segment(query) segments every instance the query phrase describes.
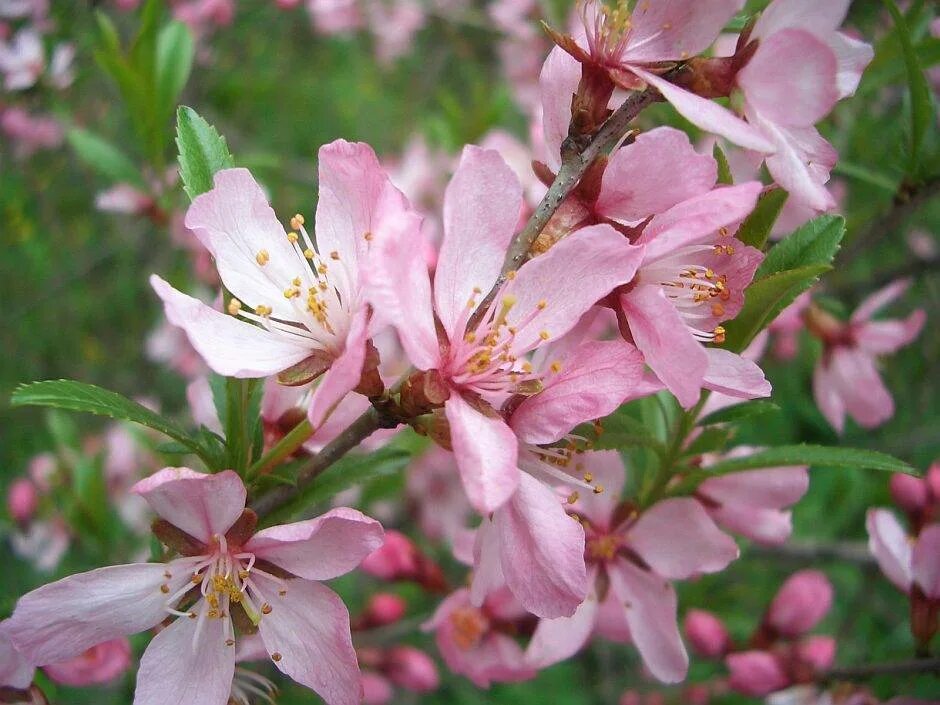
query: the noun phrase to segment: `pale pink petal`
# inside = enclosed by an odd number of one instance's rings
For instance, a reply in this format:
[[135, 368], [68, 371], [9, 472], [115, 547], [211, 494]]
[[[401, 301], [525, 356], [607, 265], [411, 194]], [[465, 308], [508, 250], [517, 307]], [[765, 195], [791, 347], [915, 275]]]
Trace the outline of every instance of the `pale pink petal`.
[[134, 705], [179, 705], [183, 703], [204, 703], [208, 705], [225, 705], [231, 690], [235, 664], [235, 646], [224, 643], [232, 636], [229, 620], [207, 618], [203, 622], [199, 638], [194, 640], [199, 620], [179, 618], [155, 636], [143, 654], [137, 676]]
[[774, 124], [755, 114], [752, 118], [760, 124], [777, 149], [775, 153], [766, 157], [766, 165], [773, 179], [790, 194], [791, 201], [805, 205], [819, 212], [831, 210], [838, 205], [825, 187], [830, 169], [835, 162], [833, 149], [814, 128], [785, 128]]
[[632, 641], [628, 622], [627, 613], [621, 600], [613, 589], [608, 589], [606, 596], [599, 606], [595, 624], [595, 636], [617, 643], [628, 643]]
[[837, 58], [828, 45], [809, 32], [796, 29], [785, 29], [762, 41], [757, 51], [747, 64], [737, 75], [737, 81], [749, 104], [768, 120], [783, 126], [807, 127], [813, 125], [828, 114], [839, 98], [837, 87]]
[[245, 551], [254, 553], [257, 558], [266, 560], [295, 575], [310, 580], [329, 580], [351, 571], [368, 555], [380, 547], [383, 542], [383, 529], [378, 522], [353, 509], [342, 507], [331, 510], [318, 518], [268, 528], [256, 533], [244, 547]]
[[[478, 607], [483, 605], [487, 597], [501, 589], [505, 589], [506, 581], [502, 571], [501, 559], [500, 532], [493, 519], [485, 517], [476, 531], [472, 548], [472, 562], [473, 569], [469, 595], [471, 603]], [[455, 555], [459, 560], [458, 550], [461, 546], [455, 546]]]
[[494, 522], [498, 530], [502, 572], [511, 591], [527, 610], [539, 617], [552, 618], [572, 615], [579, 604], [584, 600], [587, 590], [584, 556], [584, 529], [567, 515], [558, 496], [548, 487], [526, 473], [521, 473], [518, 489], [511, 499], [494, 514]]
[[0, 688], [9, 687], [22, 690], [29, 687], [33, 679], [33, 675], [35, 670], [15, 648], [12, 642], [6, 633], [6, 619], [0, 625]]
[[[185, 226], [193, 232], [214, 257], [221, 280], [233, 296], [252, 308], [262, 304], [272, 307], [274, 316], [293, 319], [296, 315], [290, 302], [283, 297], [283, 289], [298, 273], [298, 259], [263, 191], [247, 169], [224, 169], [215, 174], [213, 189], [194, 198], [185, 218]], [[268, 254], [267, 262], [262, 268], [255, 257], [263, 250]]]
[[771, 386], [760, 367], [754, 362], [723, 348], [705, 348], [708, 359], [708, 367], [703, 380], [703, 387], [737, 398], [748, 399], [771, 396]]
[[921, 588], [927, 597], [935, 600], [940, 598], [940, 524], [932, 524], [922, 530], [918, 537], [912, 553], [912, 575], [914, 580]]
[[868, 546], [885, 576], [896, 586], [905, 593], [909, 592], [913, 578], [912, 565], [912, 546], [905, 531], [892, 512], [884, 509], [870, 509], [866, 516], [866, 525], [869, 537]]
[[817, 2], [813, 0], [775, 0], [763, 12], [755, 25], [752, 35], [755, 38], [763, 38], [787, 28], [793, 27], [820, 33], [828, 33], [838, 28], [846, 16], [851, 0], [828, 0], [824, 2]]
[[619, 560], [608, 569], [611, 587], [625, 612], [631, 636], [647, 668], [658, 680], [668, 683], [675, 683], [684, 679], [688, 668], [688, 656], [680, 636], [677, 623], [677, 597], [672, 585], [664, 579], [625, 560]]
[[424, 255], [416, 240], [420, 232], [420, 224], [413, 214], [406, 214], [396, 218], [385, 219], [373, 234], [374, 239], [368, 257], [368, 264], [361, 272], [366, 300], [372, 305], [375, 319], [393, 326], [411, 363], [423, 370], [438, 368], [440, 364], [440, 353], [433, 315], [430, 280]]
[[368, 314], [366, 308], [360, 308], [353, 315], [343, 352], [336, 358], [331, 366], [322, 377], [313, 393], [308, 414], [309, 421], [314, 429], [319, 428], [336, 405], [359, 384], [365, 359], [368, 321]]
[[567, 138], [571, 114], [571, 103], [581, 78], [581, 67], [575, 58], [556, 45], [549, 54], [541, 70], [539, 82], [541, 96], [543, 129], [546, 152], [547, 165], [556, 172], [560, 166], [561, 159], [560, 154], [562, 142]]
[[717, 164], [711, 156], [698, 154], [693, 148], [688, 137], [685, 133], [670, 127], [661, 127], [639, 135], [633, 143], [618, 150], [612, 155], [603, 176], [600, 194], [595, 205], [596, 212], [609, 218], [626, 222], [636, 222], [654, 214], [663, 212], [681, 202], [710, 190], [717, 180]]
[[719, 572], [738, 556], [739, 551], [733, 539], [718, 529], [699, 502], [691, 498], [673, 498], [660, 501], [644, 512], [627, 534], [629, 544], [655, 572], [669, 579], [684, 579], [699, 573]]
[[224, 535], [245, 509], [246, 489], [240, 477], [234, 471], [228, 470], [215, 474], [207, 474], [193, 471], [187, 468], [175, 468], [167, 467], [135, 484], [129, 492], [142, 496], [159, 516], [191, 536], [205, 543], [209, 543], [214, 535]]
[[561, 371], [544, 379], [544, 390], [520, 403], [510, 419], [510, 425], [523, 443], [546, 444], [557, 441], [578, 424], [607, 416], [618, 408], [628, 396], [643, 375], [643, 358], [635, 348], [622, 340], [614, 341], [593, 341], [582, 344], [560, 360]]
[[674, 85], [656, 75], [632, 65], [629, 69], [657, 89], [670, 104], [684, 117], [701, 129], [726, 138], [731, 142], [739, 146], [765, 153], [771, 153], [775, 150], [774, 146], [759, 130], [737, 117], [729, 110], [708, 99], [700, 97]]
[[892, 396], [885, 386], [876, 368], [874, 359], [863, 351], [852, 348], [838, 347], [831, 354], [830, 367], [847, 412], [861, 427], [872, 428], [884, 423], [894, 415], [894, 404]]
[[450, 426], [452, 445], [460, 476], [471, 504], [481, 513], [489, 514], [503, 504], [516, 491], [520, 473], [517, 467], [518, 444], [515, 435], [502, 419], [487, 416], [475, 409], [456, 393], [452, 393], [445, 403], [445, 413]]
[[290, 580], [286, 586], [286, 594], [275, 591], [267, 598], [273, 610], [260, 621], [259, 630], [276, 667], [295, 681], [312, 689], [330, 705], [359, 705], [361, 697], [358, 665], [350, 634], [349, 614], [341, 599], [330, 589], [318, 583], [304, 580]]
[[766, 545], [775, 545], [785, 542], [790, 536], [792, 532], [792, 512], [762, 508], [750, 505], [736, 505], [730, 504], [716, 507], [709, 507], [708, 512], [714, 521], [726, 529], [746, 537], [758, 543]]
[[620, 303], [627, 318], [634, 341], [644, 356], [645, 361], [685, 408], [689, 408], [698, 401], [703, 380], [708, 368], [708, 357], [702, 346], [695, 339], [676, 310], [659, 287], [641, 285], [620, 296]]
[[216, 409], [208, 377], [200, 375], [186, 386], [186, 395], [193, 421], [220, 435], [224, 434]]
[[809, 476], [805, 465], [792, 467], [778, 467], [733, 473], [708, 479], [699, 485], [699, 490], [712, 499], [723, 504], [738, 504], [764, 508], [779, 509], [793, 505], [803, 497], [809, 486]]
[[[191, 579], [192, 573], [182, 567], [178, 569], [172, 564], [147, 563], [106, 567], [67, 577], [37, 589], [20, 598], [12, 616], [5, 624], [5, 631], [16, 647], [31, 664], [41, 665], [61, 661], [77, 656], [92, 646], [111, 639], [136, 633], [151, 628], [167, 616], [165, 605], [167, 594], [173, 594]], [[168, 593], [161, 591], [161, 585], [168, 585]], [[165, 572], [171, 572], [172, 578], [166, 578]]]
[[468, 301], [475, 296], [478, 300], [491, 289], [499, 273], [522, 208], [522, 188], [516, 175], [497, 152], [468, 145], [464, 150], [458, 167], [445, 192], [443, 211], [444, 235], [435, 271], [434, 292], [435, 309], [451, 339], [460, 338], [464, 331], [455, 331], [456, 323], [464, 314]]
[[890, 354], [907, 345], [918, 337], [926, 321], [926, 312], [921, 309], [912, 312], [906, 319], [867, 322], [854, 328], [853, 333], [854, 340], [858, 347], [868, 353], [875, 355]]
[[149, 283], [164, 302], [166, 316], [170, 323], [183, 329], [192, 345], [214, 371], [221, 375], [235, 377], [262, 377], [277, 373], [310, 356], [314, 345], [297, 342], [215, 310], [196, 299], [179, 292], [158, 276], [152, 275]]
[[602, 493], [580, 492], [578, 500], [570, 508], [588, 518], [595, 527], [601, 530], [613, 530], [612, 522], [615, 508], [621, 502], [621, 496], [626, 480], [626, 468], [618, 451], [595, 451], [587, 452], [579, 456], [584, 472], [589, 472], [593, 476], [592, 483], [603, 488]]
[[856, 324], [867, 322], [872, 319], [877, 312], [902, 296], [910, 287], [911, 281], [908, 277], [894, 281], [870, 294], [863, 299], [850, 318], [850, 322]]
[[526, 662], [537, 668], [544, 668], [572, 657], [587, 643], [594, 629], [598, 611], [598, 598], [595, 584], [597, 579], [597, 569], [593, 568], [588, 575], [589, 592], [572, 616], [553, 619], [541, 619], [538, 624], [526, 650]]
[[814, 399], [820, 411], [836, 432], [841, 434], [844, 428], [846, 411], [844, 402], [841, 396], [838, 385], [830, 366], [830, 361], [824, 357], [816, 363], [813, 375], [813, 393]]
[[837, 85], [840, 99], [854, 94], [860, 81], [862, 74], [875, 55], [872, 46], [865, 42], [848, 36], [840, 32], [835, 32], [825, 38], [835, 54], [838, 62]]
[[[557, 340], [570, 331], [593, 305], [616, 287], [632, 280], [643, 257], [643, 249], [632, 245], [610, 225], [603, 224], [583, 228], [552, 246], [549, 251], [525, 263], [520, 269], [508, 290], [516, 297], [516, 302], [506, 317], [507, 325], [517, 327], [512, 349], [520, 353], [532, 349], [547, 339]], [[525, 318], [533, 318], [526, 324]]]
[[714, 42], [725, 25], [744, 5], [744, 0], [654, 0], [650, 2], [639, 3], [631, 18], [632, 28], [623, 61], [627, 63], [640, 62], [653, 62], [685, 59], [703, 52]]

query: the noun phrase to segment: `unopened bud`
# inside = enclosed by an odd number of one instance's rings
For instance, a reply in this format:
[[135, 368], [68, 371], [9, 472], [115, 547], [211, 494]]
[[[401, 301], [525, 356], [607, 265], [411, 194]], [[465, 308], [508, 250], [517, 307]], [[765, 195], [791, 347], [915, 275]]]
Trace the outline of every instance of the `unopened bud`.
[[940, 504], [940, 462], [931, 465], [926, 475], [925, 480], [930, 492], [931, 496], [933, 502]]
[[734, 690], [742, 694], [755, 697], [760, 697], [784, 688], [790, 685], [790, 680], [778, 659], [773, 655], [764, 651], [747, 651], [732, 654], [726, 657], [725, 663], [729, 671], [728, 685]]
[[95, 645], [72, 659], [47, 665], [42, 668], [52, 680], [64, 685], [79, 687], [110, 682], [126, 672], [131, 664], [131, 649], [129, 641], [124, 636]]
[[417, 693], [426, 693], [435, 690], [439, 685], [439, 676], [435, 663], [425, 652], [410, 646], [398, 646], [389, 650], [385, 664], [385, 673], [394, 684]]
[[767, 623], [779, 634], [789, 637], [798, 636], [812, 629], [829, 611], [833, 595], [832, 586], [824, 574], [814, 570], [806, 570], [795, 573], [787, 580], [775, 596], [768, 610]]
[[391, 702], [394, 696], [393, 688], [390, 682], [384, 677], [372, 671], [363, 671], [360, 678], [364, 705], [386, 705]]
[[709, 612], [701, 610], [691, 610], [687, 613], [684, 624], [686, 635], [696, 652], [708, 658], [717, 658], [723, 656], [731, 645], [730, 637], [723, 623], [716, 616]]
[[388, 530], [385, 533], [385, 541], [382, 546], [367, 556], [361, 563], [361, 568], [366, 572], [376, 577], [386, 580], [397, 580], [410, 579], [418, 573], [418, 549], [408, 537], [398, 531]]
[[372, 628], [387, 625], [398, 621], [403, 617], [407, 609], [406, 601], [397, 595], [389, 593], [378, 593], [371, 597], [365, 610], [360, 619], [360, 628]]
[[813, 667], [816, 672], [825, 671], [831, 667], [835, 658], [836, 642], [834, 638], [827, 636], [813, 636], [799, 643], [796, 647], [796, 653], [800, 660]]
[[13, 520], [19, 523], [25, 523], [33, 516], [38, 505], [38, 494], [35, 486], [29, 479], [19, 478], [10, 485], [7, 496], [7, 504], [9, 513]]
[[929, 489], [926, 481], [922, 479], [908, 475], [897, 473], [890, 478], [889, 487], [894, 502], [907, 513], [912, 514], [920, 511], [929, 503]]

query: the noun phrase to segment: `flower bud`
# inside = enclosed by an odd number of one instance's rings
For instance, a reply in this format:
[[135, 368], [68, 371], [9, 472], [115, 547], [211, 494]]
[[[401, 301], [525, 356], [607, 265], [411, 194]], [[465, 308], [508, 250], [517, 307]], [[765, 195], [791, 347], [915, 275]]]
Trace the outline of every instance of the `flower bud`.
[[35, 485], [29, 480], [24, 478], [20, 478], [12, 482], [8, 490], [7, 503], [10, 516], [18, 523], [25, 523], [32, 517], [36, 510], [38, 503], [38, 496]]
[[389, 529], [385, 533], [385, 541], [383, 545], [364, 559], [361, 564], [361, 568], [366, 572], [376, 577], [386, 580], [395, 580], [410, 579], [418, 573], [418, 550], [410, 539], [402, 533]]
[[711, 693], [708, 687], [703, 684], [693, 684], [684, 688], [682, 695], [682, 702], [692, 705], [708, 705], [711, 698]]
[[361, 628], [372, 628], [387, 625], [398, 621], [404, 616], [407, 606], [405, 600], [397, 595], [389, 593], [378, 593], [371, 597], [365, 611], [360, 619]]
[[694, 650], [704, 657], [711, 658], [717, 658], [723, 656], [727, 651], [730, 645], [730, 637], [723, 623], [716, 616], [709, 612], [701, 610], [690, 610], [686, 616], [684, 624], [686, 634]]
[[728, 684], [734, 690], [745, 695], [757, 697], [763, 696], [786, 687], [790, 684], [790, 680], [777, 658], [768, 652], [760, 651], [749, 651], [731, 654], [726, 659], [726, 664], [729, 670], [729, 677]]
[[619, 705], [642, 705], [642, 697], [636, 690], [625, 690], [622, 694], [619, 700]]
[[824, 671], [831, 667], [834, 660], [836, 648], [836, 642], [834, 638], [827, 636], [813, 636], [799, 643], [796, 647], [796, 653], [800, 660], [812, 666], [815, 671]]
[[363, 701], [364, 705], [386, 705], [392, 701], [394, 693], [391, 685], [387, 679], [376, 673], [369, 671], [363, 671], [361, 674], [361, 683], [363, 695]]
[[925, 480], [900, 473], [896, 473], [890, 478], [889, 486], [892, 497], [896, 505], [909, 514], [918, 512], [926, 506], [929, 500], [928, 486]]
[[433, 660], [424, 652], [419, 649], [408, 646], [398, 646], [389, 650], [384, 670], [389, 679], [396, 685], [418, 693], [424, 693], [434, 691], [439, 685], [439, 678], [437, 668]]
[[940, 504], [940, 462], [936, 462], [929, 468], [925, 478], [925, 481], [930, 491], [932, 497], [932, 501]]
[[96, 645], [73, 659], [47, 665], [42, 668], [51, 679], [61, 684], [78, 687], [110, 682], [130, 668], [131, 652], [129, 641], [122, 637]]
[[833, 593], [831, 584], [823, 573], [813, 570], [805, 570], [796, 573], [787, 580], [775, 596], [769, 608], [766, 620], [770, 627], [783, 636], [794, 637], [809, 631], [826, 615], [831, 605]]

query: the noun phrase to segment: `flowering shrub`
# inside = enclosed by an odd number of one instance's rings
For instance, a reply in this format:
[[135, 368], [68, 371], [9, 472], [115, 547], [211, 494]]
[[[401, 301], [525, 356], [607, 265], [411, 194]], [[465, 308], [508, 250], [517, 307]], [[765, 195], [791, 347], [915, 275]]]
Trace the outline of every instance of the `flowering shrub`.
[[[45, 407], [52, 444], [8, 472], [4, 534], [17, 567], [0, 601], [0, 702], [129, 702], [144, 705], [310, 702], [310, 690], [329, 705], [475, 699], [494, 684], [495, 699], [700, 703], [769, 696], [776, 702], [865, 702], [936, 694], [940, 619], [940, 469], [919, 470], [939, 449], [929, 424], [894, 442], [861, 434], [901, 416], [936, 420], [933, 405], [909, 409], [916, 376], [932, 391], [930, 310], [936, 254], [921, 232], [908, 258], [883, 269], [868, 250], [932, 204], [940, 177], [930, 70], [937, 62], [935, 7], [850, 8], [850, 0], [668, 0], [548, 2], [525, 0], [344, 0], [262, 3], [196, 0], [101, 3], [92, 28], [72, 28], [69, 10], [40, 0], [0, 0], [0, 125], [10, 146], [1, 154], [30, 194], [42, 190], [37, 175], [61, 167], [62, 141], [105, 182], [68, 215], [78, 223], [95, 208], [147, 257], [127, 261], [135, 326], [117, 331], [147, 368], [122, 380], [116, 351], [98, 351], [137, 400], [78, 378], [26, 382], [12, 391], [12, 407]], [[347, 70], [286, 73], [265, 22], [295, 23], [300, 15], [311, 57]], [[382, 114], [382, 94], [404, 112], [409, 101], [374, 76], [394, 77], [400, 64], [412, 90], [429, 81], [436, 99], [415, 98], [420, 124]], [[879, 138], [869, 110], [893, 113], [891, 172], [856, 142]], [[81, 83], [92, 70], [109, 79], [115, 106], [108, 112]], [[310, 125], [352, 107], [358, 118], [345, 136]], [[399, 157], [368, 144], [369, 126], [398, 136]], [[112, 418], [103, 432], [84, 431], [67, 411]], [[233, 82], [200, 99], [199, 82], [218, 73]], [[884, 216], [862, 202], [872, 189], [889, 192]], [[133, 129], [120, 138], [99, 113], [118, 116]], [[552, 674], [588, 686], [557, 693]], [[888, 615], [876, 627], [858, 617], [870, 607]], [[273, 147], [297, 130], [303, 151]], [[921, 354], [908, 375], [891, 357]], [[502, 120], [530, 125], [524, 137], [506, 130]], [[121, 295], [96, 298], [98, 308], [118, 307]], [[72, 348], [67, 322], [55, 347]], [[883, 508], [888, 492], [906, 520]], [[903, 595], [874, 577], [876, 565]], [[859, 301], [850, 316], [838, 299]]]

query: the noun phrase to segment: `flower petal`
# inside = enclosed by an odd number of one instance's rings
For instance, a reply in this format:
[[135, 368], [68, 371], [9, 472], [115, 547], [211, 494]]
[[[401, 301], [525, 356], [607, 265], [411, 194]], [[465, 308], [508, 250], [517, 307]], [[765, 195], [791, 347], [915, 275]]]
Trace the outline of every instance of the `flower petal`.
[[797, 128], [786, 128], [774, 124], [756, 115], [753, 119], [760, 123], [768, 137], [776, 145], [776, 152], [765, 159], [768, 170], [775, 181], [789, 193], [791, 202], [801, 204], [820, 212], [835, 208], [837, 204], [824, 185], [829, 180], [829, 171], [835, 163], [837, 155], [834, 149], [813, 127]]
[[518, 489], [509, 502], [494, 513], [494, 522], [498, 530], [502, 572], [511, 591], [527, 610], [537, 616], [549, 618], [572, 615], [585, 596], [587, 589], [584, 555], [584, 530], [580, 524], [567, 515], [558, 496], [549, 488], [526, 473], [522, 473]]
[[151, 275], [150, 284], [163, 301], [167, 318], [171, 324], [183, 329], [192, 345], [214, 371], [221, 375], [241, 378], [262, 377], [277, 373], [303, 360], [311, 354], [314, 344], [300, 343], [222, 313], [175, 289], [157, 275]]
[[437, 314], [452, 340], [461, 337], [464, 332], [455, 330], [458, 321], [464, 314], [468, 302], [478, 289], [484, 295], [489, 292], [497, 278], [522, 208], [522, 188], [516, 176], [497, 151], [468, 146], [463, 151], [459, 165], [445, 192], [443, 209], [444, 233], [434, 277], [434, 298]]
[[906, 533], [892, 512], [884, 509], [870, 509], [866, 516], [866, 526], [869, 537], [869, 549], [885, 576], [896, 586], [905, 593], [909, 592], [913, 578], [912, 565], [912, 548]]
[[912, 571], [914, 580], [921, 588], [927, 597], [935, 600], [940, 598], [940, 524], [932, 524], [922, 530], [913, 549], [912, 558]]
[[333, 362], [330, 368], [326, 371], [313, 393], [308, 414], [309, 421], [314, 429], [320, 428], [330, 413], [360, 382], [366, 353], [366, 343], [368, 336], [368, 311], [362, 306], [353, 315], [349, 331], [346, 338], [344, 350]]
[[831, 0], [821, 3], [810, 0], [776, 0], [763, 11], [755, 25], [752, 35], [755, 38], [769, 37], [774, 33], [793, 27], [821, 33], [826, 33], [836, 30], [846, 17], [851, 0]]
[[259, 631], [276, 667], [295, 681], [312, 689], [330, 705], [359, 705], [361, 697], [358, 665], [350, 634], [349, 614], [341, 599], [330, 589], [317, 583], [304, 580], [290, 580], [286, 586], [286, 594], [277, 593], [268, 598], [273, 610], [261, 619]]
[[[154, 626], [167, 616], [165, 605], [167, 594], [174, 593], [191, 580], [191, 573], [172, 564], [142, 563], [106, 567], [67, 577], [39, 588], [21, 597], [12, 616], [6, 623], [6, 632], [18, 650], [31, 664], [42, 665], [65, 660], [77, 656], [92, 646], [111, 639], [136, 633]], [[168, 586], [168, 593], [161, 590], [162, 584]]]
[[632, 65], [629, 69], [658, 90], [669, 103], [684, 117], [701, 129], [723, 137], [739, 146], [765, 153], [772, 153], [775, 149], [773, 144], [757, 129], [739, 118], [727, 109], [708, 99], [700, 97], [674, 85], [656, 75]]
[[602, 493], [582, 492], [572, 508], [582, 515], [588, 518], [595, 527], [602, 530], [610, 530], [614, 528], [611, 524], [616, 506], [620, 503], [622, 493], [626, 480], [626, 469], [619, 452], [611, 450], [609, 451], [589, 451], [579, 456], [585, 472], [592, 474], [592, 483], [603, 488]]
[[137, 676], [134, 705], [181, 705], [185, 703], [204, 703], [208, 705], [225, 705], [231, 692], [235, 666], [235, 645], [226, 645], [226, 640], [232, 638], [229, 620], [205, 618], [199, 636], [195, 639], [198, 622], [194, 619], [180, 618], [155, 636], [143, 654]]
[[501, 418], [490, 417], [476, 410], [457, 393], [452, 393], [445, 403], [445, 413], [450, 426], [453, 451], [464, 487], [471, 503], [480, 513], [489, 514], [503, 504], [516, 491], [520, 473], [517, 466], [518, 446], [516, 436]]
[[643, 375], [643, 358], [636, 348], [621, 340], [613, 341], [592, 341], [581, 344], [560, 360], [561, 372], [546, 377], [544, 390], [522, 402], [512, 414], [509, 423], [523, 443], [546, 444], [557, 441], [578, 424], [607, 416], [618, 408], [629, 395]]
[[770, 396], [772, 390], [770, 382], [766, 379], [762, 370], [756, 363], [728, 350], [720, 348], [704, 348], [708, 359], [708, 367], [703, 380], [703, 386], [708, 389], [738, 398], [750, 399]]
[[836, 432], [841, 434], [844, 428], [846, 411], [844, 402], [841, 396], [837, 381], [831, 368], [830, 361], [824, 355], [816, 364], [813, 374], [813, 396], [819, 410]]
[[795, 466], [791, 467], [779, 467], [739, 472], [707, 479], [699, 485], [699, 490], [715, 501], [724, 504], [737, 504], [765, 508], [780, 509], [793, 505], [803, 497], [809, 486], [809, 476], [806, 466]]
[[841, 398], [849, 415], [863, 428], [872, 428], [884, 423], [894, 415], [894, 404], [892, 396], [885, 386], [876, 368], [874, 359], [862, 350], [840, 347], [832, 352], [830, 366]]
[[32, 682], [35, 669], [16, 649], [6, 632], [6, 619], [0, 623], [0, 688], [7, 687], [22, 690], [27, 689]]
[[297, 576], [310, 580], [329, 580], [353, 570], [364, 558], [382, 545], [384, 532], [379, 522], [353, 509], [342, 507], [334, 509], [319, 517], [309, 520], [271, 527], [256, 533], [245, 546], [245, 550], [284, 569]]
[[158, 515], [191, 536], [205, 543], [209, 543], [214, 535], [224, 535], [245, 509], [246, 489], [239, 475], [231, 470], [213, 474], [199, 473], [186, 468], [173, 468], [167, 467], [135, 484], [130, 491], [143, 497]]
[[901, 297], [910, 287], [912, 281], [908, 278], [903, 278], [894, 281], [864, 298], [850, 318], [850, 323], [859, 324], [870, 321], [878, 311]]
[[773, 509], [761, 508], [749, 505], [723, 505], [708, 508], [708, 512], [712, 519], [723, 528], [742, 535], [758, 543], [766, 545], [775, 545], [785, 542], [790, 536], [792, 532], [792, 512]]
[[588, 574], [589, 591], [587, 596], [570, 617], [540, 620], [526, 650], [526, 661], [535, 668], [544, 668], [572, 657], [587, 643], [594, 629], [598, 611], [598, 599], [595, 585], [597, 568]]
[[710, 573], [722, 570], [739, 555], [738, 547], [732, 538], [718, 529], [698, 501], [690, 498], [674, 498], [661, 501], [645, 511], [627, 534], [629, 544], [655, 572], [669, 579], [684, 579], [700, 573]]
[[543, 64], [539, 78], [542, 112], [543, 137], [545, 144], [547, 165], [556, 172], [559, 168], [561, 161], [560, 155], [562, 142], [567, 138], [571, 114], [572, 97], [577, 90], [581, 76], [581, 67], [577, 60], [559, 47], [554, 46]]
[[631, 18], [632, 25], [629, 42], [623, 55], [624, 63], [679, 60], [702, 53], [716, 40], [723, 27], [744, 5], [743, 0], [655, 0], [654, 2], [640, 3], [634, 11]]
[[633, 143], [618, 150], [611, 156], [603, 177], [600, 193], [595, 206], [597, 212], [609, 218], [626, 222], [634, 222], [664, 211], [687, 199], [709, 191], [717, 181], [717, 164], [711, 156], [697, 154], [685, 133], [670, 127], [661, 127], [639, 135]]

